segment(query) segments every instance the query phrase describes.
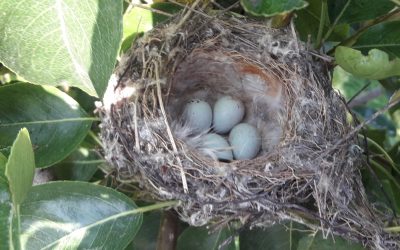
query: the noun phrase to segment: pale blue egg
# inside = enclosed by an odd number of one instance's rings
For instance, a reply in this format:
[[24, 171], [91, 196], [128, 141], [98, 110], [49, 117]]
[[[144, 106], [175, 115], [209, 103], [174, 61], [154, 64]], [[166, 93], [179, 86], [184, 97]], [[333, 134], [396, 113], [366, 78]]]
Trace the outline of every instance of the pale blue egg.
[[213, 133], [209, 133], [202, 138], [203, 146], [206, 149], [210, 149], [215, 155], [219, 160], [232, 160], [233, 158], [231, 147], [225, 138], [217, 134]]
[[235, 99], [230, 96], [224, 96], [217, 101], [214, 106], [213, 115], [213, 127], [215, 132], [223, 134], [223, 133], [227, 133], [237, 124], [244, 118], [245, 108], [243, 104], [240, 100]]
[[229, 135], [229, 142], [232, 148], [233, 152], [234, 158], [238, 160], [242, 160], [253, 159], [257, 155], [260, 150], [261, 144], [261, 136], [257, 129], [253, 126], [247, 123], [240, 123], [234, 127], [231, 131]]
[[206, 102], [201, 100], [196, 99], [192, 99], [194, 100], [189, 101], [186, 105], [183, 113], [186, 124], [190, 126], [195, 132], [201, 132], [206, 131], [211, 128], [212, 120], [212, 109], [210, 105]]

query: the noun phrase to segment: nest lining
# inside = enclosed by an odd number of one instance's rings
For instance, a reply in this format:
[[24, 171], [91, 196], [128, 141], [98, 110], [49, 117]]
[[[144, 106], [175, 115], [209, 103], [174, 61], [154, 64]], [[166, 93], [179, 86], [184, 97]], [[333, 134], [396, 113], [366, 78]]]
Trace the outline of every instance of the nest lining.
[[[118, 181], [125, 183], [137, 183], [142, 192], [155, 200], [182, 200], [181, 204], [175, 209], [183, 220], [196, 227], [211, 222], [224, 225], [232, 221], [238, 221], [247, 226], [266, 226], [282, 220], [289, 219], [359, 242], [376, 249], [399, 249], [398, 239], [382, 230], [383, 221], [366, 199], [359, 170], [362, 163], [362, 156], [355, 136], [337, 146], [337, 141], [351, 131], [352, 127], [346, 119], [347, 113], [345, 103], [340, 95], [332, 89], [325, 57], [309, 50], [299, 41], [291, 28], [279, 30], [268, 28], [265, 24], [226, 14], [212, 17], [200, 12], [186, 10], [166, 24], [156, 28], [138, 40], [122, 59], [110, 83], [102, 106], [98, 109], [102, 120], [101, 129], [105, 157], [114, 167], [112, 173]], [[219, 162], [198, 142], [201, 135], [193, 136], [191, 130], [180, 119], [183, 104], [193, 97], [205, 99], [213, 103], [220, 95], [231, 95], [242, 100], [247, 108], [245, 120], [258, 128], [262, 135], [262, 150], [254, 160]]]

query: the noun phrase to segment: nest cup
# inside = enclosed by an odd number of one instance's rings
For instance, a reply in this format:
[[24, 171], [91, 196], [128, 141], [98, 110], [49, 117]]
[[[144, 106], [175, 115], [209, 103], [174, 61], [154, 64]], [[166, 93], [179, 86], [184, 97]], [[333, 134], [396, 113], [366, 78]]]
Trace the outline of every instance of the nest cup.
[[[348, 112], [341, 96], [331, 88], [328, 68], [330, 59], [309, 49], [297, 39], [293, 25], [279, 30], [270, 28], [264, 23], [224, 13], [210, 16], [200, 11], [184, 10], [167, 23], [157, 27], [136, 41], [128, 53], [124, 55], [111, 79], [102, 104], [97, 107], [101, 120], [101, 137], [104, 144], [104, 155], [113, 167], [108, 171], [118, 182], [126, 186], [134, 185], [132, 192], [140, 190], [140, 194], [154, 200], [181, 200], [180, 204], [174, 208], [183, 220], [194, 226], [200, 226], [209, 223], [224, 225], [231, 222], [238, 222], [245, 226], [267, 226], [280, 221], [290, 219], [323, 231], [325, 236], [332, 233], [377, 249], [399, 249], [399, 242], [395, 236], [383, 231], [384, 213], [378, 213], [366, 198], [359, 170], [363, 160], [362, 153], [355, 136], [348, 136], [353, 127], [347, 120]], [[181, 120], [184, 104], [194, 98], [206, 100], [212, 105], [219, 97], [229, 95], [242, 101], [246, 109], [245, 121], [256, 127], [261, 134], [262, 146], [256, 158], [248, 160], [234, 160], [230, 162], [220, 162], [200, 143], [201, 135], [197, 135]]]

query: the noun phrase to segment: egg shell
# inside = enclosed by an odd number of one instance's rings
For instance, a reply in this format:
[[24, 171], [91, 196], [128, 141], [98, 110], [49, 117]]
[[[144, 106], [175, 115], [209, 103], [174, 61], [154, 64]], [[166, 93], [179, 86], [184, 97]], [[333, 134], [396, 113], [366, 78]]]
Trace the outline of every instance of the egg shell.
[[211, 128], [212, 120], [212, 109], [210, 105], [206, 102], [198, 99], [191, 99], [186, 105], [184, 109], [183, 115], [186, 123], [187, 124], [196, 132], [201, 132], [206, 131]]
[[230, 96], [224, 96], [217, 100], [214, 106], [213, 113], [213, 128], [215, 132], [222, 134], [227, 133], [237, 124], [244, 118], [245, 108], [243, 104], [240, 100], [235, 99]]
[[234, 127], [231, 131], [229, 135], [229, 142], [232, 148], [233, 152], [234, 158], [238, 160], [242, 160], [253, 159], [258, 153], [260, 149], [261, 145], [261, 136], [257, 129], [253, 126], [247, 123], [240, 123]]
[[214, 133], [210, 133], [205, 135], [202, 139], [203, 145], [203, 147], [207, 149], [211, 149], [212, 151], [219, 160], [233, 160], [233, 156], [232, 152], [231, 147], [228, 142], [225, 138], [217, 134]]

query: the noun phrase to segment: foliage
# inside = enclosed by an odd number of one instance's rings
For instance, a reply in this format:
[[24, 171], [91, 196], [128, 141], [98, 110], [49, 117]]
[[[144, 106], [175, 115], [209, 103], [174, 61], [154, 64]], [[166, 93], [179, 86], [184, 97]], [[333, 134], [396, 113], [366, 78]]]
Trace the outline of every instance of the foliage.
[[339, 46], [335, 51], [336, 62], [340, 65], [347, 71], [353, 74], [369, 79], [373, 79], [378, 80], [386, 78], [391, 76], [400, 75], [400, 61], [399, 57], [389, 62], [389, 57], [387, 53], [377, 49], [372, 49], [368, 52], [368, 56], [363, 56], [360, 51], [345, 47]]
[[252, 0], [240, 0], [241, 4], [247, 12], [257, 16], [264, 16], [266, 17], [278, 15], [282, 15], [290, 12], [294, 10], [302, 9], [308, 5], [308, 3], [302, 0], [275, 1]]
[[1, 29], [0, 46], [0, 57], [3, 64], [14, 72], [33, 83], [57, 86], [64, 85], [79, 87], [91, 95], [100, 96], [104, 93], [108, 80], [114, 66], [122, 33], [122, 1], [106, 0], [101, 1], [95, 0], [85, 1], [84, 5], [80, 0], [68, 1], [54, 1], [50, 0], [38, 1], [33, 0], [21, 1], [3, 0], [0, 4], [1, 13], [0, 17]]
[[[97, 152], [102, 144], [97, 137], [99, 120], [94, 116], [94, 101], [102, 97], [119, 53], [124, 53], [136, 39], [180, 10], [183, 6], [161, 1], [151, 4], [118, 0], [61, 1], [3, 0], [0, 4], [0, 223], [0, 249], [82, 248], [133, 249], [155, 248], [161, 217], [159, 212], [141, 213], [177, 204], [173, 201], [138, 208], [132, 198], [110, 187], [110, 181], [98, 170], [108, 166]], [[337, 64], [333, 71], [333, 86], [341, 91], [361, 121], [386, 105], [400, 85], [400, 13], [398, 1], [382, 0], [377, 1], [367, 0], [286, 0], [282, 1], [264, 0], [240, 0], [241, 7], [234, 6], [233, 11], [267, 21], [270, 16], [293, 17], [300, 38], [314, 48], [334, 56]], [[219, 228], [211, 231], [204, 227], [199, 228], [187, 227], [177, 239], [177, 249], [217, 249], [222, 244], [227, 249], [358, 249], [363, 248], [339, 238], [324, 240], [321, 234], [289, 222], [266, 229], [245, 230], [239, 233], [233, 228]], [[370, 200], [379, 202], [386, 212], [393, 208], [400, 213], [400, 110], [395, 107], [365, 128], [370, 156], [370, 166], [363, 171], [363, 178]], [[53, 182], [31, 187], [35, 168], [49, 168], [60, 181]], [[235, 4], [233, 0], [218, 0], [219, 5], [228, 6]], [[391, 230], [396, 232], [397, 225], [393, 223]], [[185, 4], [194, 1], [178, 1]], [[376, 173], [378, 180], [369, 168]]]
[[26, 201], [20, 205], [20, 240], [22, 249], [44, 249], [65, 248], [65, 246], [72, 248], [91, 249], [95, 248], [112, 249], [123, 249], [132, 239], [139, 229], [142, 219], [142, 215], [134, 213], [136, 206], [130, 198], [112, 189], [84, 182], [52, 182], [32, 187], [30, 194]]

